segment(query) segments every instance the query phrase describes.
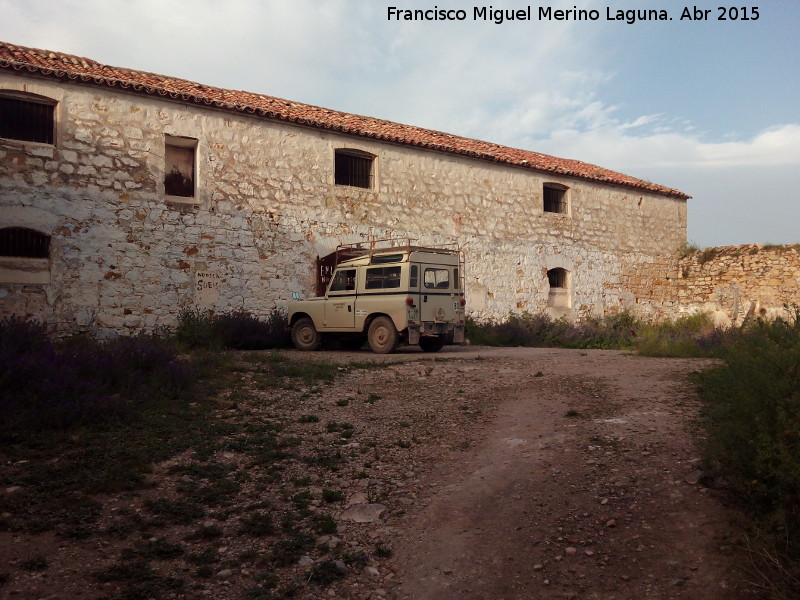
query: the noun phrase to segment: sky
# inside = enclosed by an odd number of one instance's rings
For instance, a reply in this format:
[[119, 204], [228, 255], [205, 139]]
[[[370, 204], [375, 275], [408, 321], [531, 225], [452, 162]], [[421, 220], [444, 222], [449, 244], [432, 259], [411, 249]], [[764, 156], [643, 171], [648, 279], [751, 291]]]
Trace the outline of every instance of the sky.
[[[687, 4], [674, 0], [573, 0], [534, 4], [513, 0], [486, 3], [443, 0], [97, 0], [0, 0], [0, 41], [79, 55], [108, 64], [183, 78], [210, 85], [255, 92], [588, 162], [682, 191], [693, 197], [688, 204], [688, 240], [699, 247], [749, 243], [800, 244], [800, 35], [800, 2], [789, 0], [738, 0], [721, 21], [720, 2]], [[390, 20], [389, 7], [401, 10], [465, 10], [465, 20]], [[530, 6], [531, 20], [475, 20], [474, 9], [523, 10]], [[539, 8], [595, 12], [598, 18], [539, 19]], [[664, 11], [671, 20], [628, 19], [624, 11]], [[685, 7], [693, 17], [697, 8], [706, 19], [681, 19]]]

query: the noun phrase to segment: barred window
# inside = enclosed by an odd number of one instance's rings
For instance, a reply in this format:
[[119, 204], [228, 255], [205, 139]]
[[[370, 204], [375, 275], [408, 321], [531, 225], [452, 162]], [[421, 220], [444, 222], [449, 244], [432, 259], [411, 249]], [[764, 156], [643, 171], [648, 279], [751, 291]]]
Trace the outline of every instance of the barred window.
[[547, 274], [548, 279], [550, 288], [567, 288], [567, 271], [562, 268], [555, 268], [548, 271]]
[[352, 150], [345, 150], [337, 149], [335, 152], [335, 184], [370, 189], [373, 187], [373, 166], [374, 156], [366, 153]]
[[50, 236], [40, 232], [30, 229], [21, 227], [9, 227], [0, 229], [0, 256], [4, 257], [27, 258], [49, 258]]
[[568, 212], [567, 207], [567, 187], [556, 184], [549, 184], [545, 183], [543, 187], [543, 208], [545, 212], [560, 213], [564, 214]]
[[21, 97], [2, 94], [0, 98], [0, 138], [43, 143], [54, 144], [55, 136], [54, 116], [55, 112], [55, 103], [43, 98], [40, 100], [36, 97]]

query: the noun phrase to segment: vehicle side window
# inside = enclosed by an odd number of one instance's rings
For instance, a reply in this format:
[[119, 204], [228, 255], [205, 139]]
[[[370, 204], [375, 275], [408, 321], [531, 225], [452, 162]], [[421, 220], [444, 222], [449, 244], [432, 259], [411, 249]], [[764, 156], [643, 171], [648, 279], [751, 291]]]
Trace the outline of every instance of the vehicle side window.
[[411, 265], [410, 270], [409, 283], [409, 287], [414, 288], [418, 287], [419, 283], [418, 282], [418, 265]]
[[424, 287], [430, 289], [447, 289], [449, 286], [449, 277], [450, 273], [448, 269], [432, 268], [426, 268], [424, 272]]
[[460, 282], [459, 275], [459, 270], [458, 268], [454, 268], [453, 273], [453, 285], [454, 289], [459, 289], [459, 280]]
[[392, 267], [384, 267], [370, 268], [366, 270], [366, 274], [365, 289], [391, 289], [400, 287], [400, 266], [394, 266]]
[[335, 272], [329, 291], [354, 291], [355, 289], [356, 269], [340, 269]]

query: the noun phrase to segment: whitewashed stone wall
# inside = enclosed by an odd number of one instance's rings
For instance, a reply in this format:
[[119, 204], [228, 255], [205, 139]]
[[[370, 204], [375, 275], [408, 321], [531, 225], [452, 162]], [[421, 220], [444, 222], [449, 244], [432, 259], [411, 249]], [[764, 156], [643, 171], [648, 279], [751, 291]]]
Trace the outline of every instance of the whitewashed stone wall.
[[[197, 306], [218, 311], [245, 309], [259, 316], [284, 305], [294, 292], [312, 294], [315, 279], [313, 259], [331, 252], [337, 244], [386, 237], [410, 237], [422, 244], [457, 243], [465, 249], [468, 310], [475, 318], [502, 318], [510, 311], [545, 311], [548, 295], [547, 269], [561, 267], [570, 272], [571, 316], [602, 315], [628, 307], [644, 315], [663, 310], [664, 298], [653, 296], [654, 278], [677, 275], [677, 251], [685, 242], [686, 204], [683, 200], [614, 185], [604, 185], [415, 148], [352, 137], [128, 93], [0, 73], [0, 89], [25, 90], [58, 100], [58, 138], [55, 146], [0, 140], [0, 227], [27, 226], [52, 235], [49, 284], [0, 282], [0, 315], [31, 315], [56, 323], [62, 331], [132, 332], [175, 323], [180, 308]], [[197, 202], [174, 202], [165, 198], [163, 187], [165, 135], [197, 139]], [[375, 154], [373, 191], [334, 185], [334, 149], [347, 147]], [[570, 214], [543, 213], [542, 186], [545, 181], [569, 186]]]

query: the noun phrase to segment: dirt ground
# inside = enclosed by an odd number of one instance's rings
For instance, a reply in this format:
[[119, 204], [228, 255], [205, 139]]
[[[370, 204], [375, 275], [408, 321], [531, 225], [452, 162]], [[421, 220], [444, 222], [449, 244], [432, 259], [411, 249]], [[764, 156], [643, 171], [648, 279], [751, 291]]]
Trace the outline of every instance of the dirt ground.
[[686, 375], [703, 366], [702, 361], [646, 358], [617, 352], [534, 349], [478, 350], [486, 359], [473, 375], [483, 382], [487, 394], [493, 394], [497, 380], [505, 384], [496, 413], [468, 453], [431, 465], [425, 481], [433, 493], [425, 506], [407, 516], [400, 528], [404, 531], [396, 556], [402, 598], [601, 599], [605, 600], [755, 598], [755, 590], [744, 582], [742, 554], [734, 515], [701, 482], [698, 451], [693, 441], [698, 405]]
[[[280, 577], [302, 578], [305, 570], [332, 556], [364, 556], [359, 568], [341, 563], [347, 574], [327, 585], [306, 584], [293, 597], [404, 600], [470, 599], [739, 600], [762, 598], [747, 580], [745, 555], [736, 513], [724, 505], [720, 492], [705, 488], [695, 441], [698, 403], [687, 375], [710, 364], [706, 361], [645, 358], [617, 351], [545, 349], [494, 349], [451, 346], [432, 356], [410, 348], [386, 357], [366, 352], [286, 352], [291, 360], [327, 360], [342, 364], [342, 375], [324, 388], [253, 392], [254, 401], [220, 409], [220, 418], [233, 419], [237, 411], [247, 410], [247, 419], [257, 418], [263, 405], [273, 419], [279, 404], [288, 433], [345, 450], [353, 460], [336, 472], [313, 472], [311, 511], [332, 508], [339, 531], [316, 539], [317, 546]], [[0, 570], [10, 572], [10, 580], [0, 587], [0, 598], [66, 600], [112, 595], [114, 589], [91, 578], [91, 571], [109, 565], [129, 541], [98, 537], [84, 544], [42, 535], [1, 533]], [[224, 514], [208, 513], [204, 526], [226, 532], [215, 550], [225, 559], [211, 577], [195, 581], [189, 563], [163, 563], [162, 572], [193, 581], [189, 592], [163, 595], [167, 598], [273, 598], [272, 591], [259, 592], [259, 555], [266, 556], [273, 541], [236, 536], [240, 515], [230, 506]], [[257, 469], [231, 450], [217, 457], [246, 470], [261, 487], [242, 490], [242, 507], [258, 498], [276, 502], [295, 493], [288, 482], [289, 471], [260, 481]], [[171, 465], [154, 465], [151, 488], [140, 497], [108, 498], [104, 526], [112, 530], [121, 503], [129, 513], [145, 514], [144, 496], [175, 493]], [[18, 568], [25, 556], [38, 551], [48, 556], [50, 569], [32, 573]], [[176, 527], [157, 534], [186, 545], [187, 530]], [[342, 502], [330, 506], [320, 500], [323, 489], [341, 490]], [[346, 440], [323, 425], [346, 420], [351, 428]], [[366, 369], [348, 367], [355, 362], [381, 362]], [[298, 461], [294, 478], [306, 474]], [[312, 412], [317, 425], [301, 417]]]

